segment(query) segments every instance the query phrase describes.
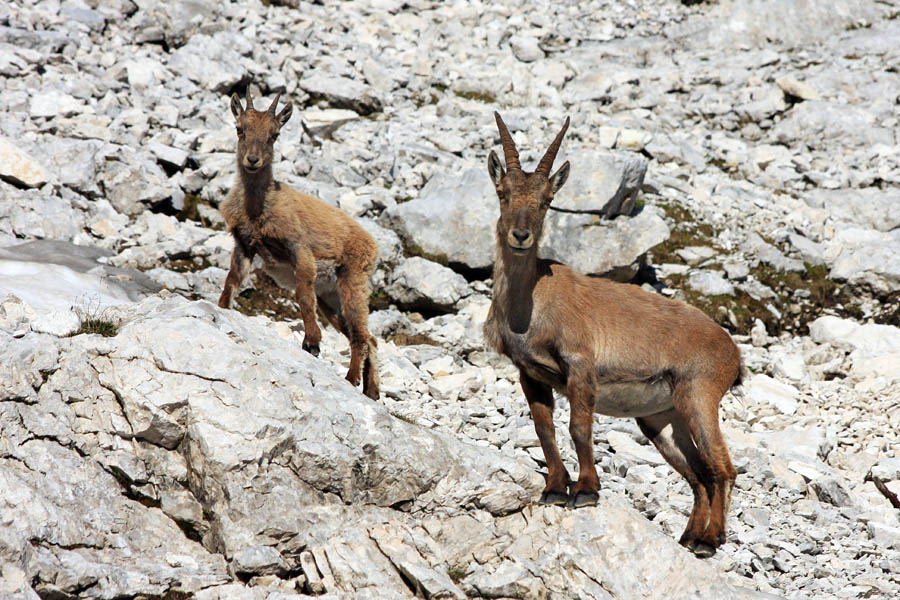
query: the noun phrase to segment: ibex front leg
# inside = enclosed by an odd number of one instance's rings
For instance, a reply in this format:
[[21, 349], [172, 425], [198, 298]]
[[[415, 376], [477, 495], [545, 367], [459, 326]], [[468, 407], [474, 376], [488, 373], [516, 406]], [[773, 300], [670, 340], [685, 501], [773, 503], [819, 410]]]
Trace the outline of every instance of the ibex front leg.
[[540, 503], [551, 505], [566, 505], [568, 498], [568, 486], [570, 482], [570, 476], [561, 459], [555, 437], [555, 427], [553, 421], [554, 400], [551, 387], [547, 385], [530, 378], [524, 371], [520, 370], [520, 383], [529, 405], [536, 433], [540, 442], [548, 469], [548, 474], [546, 486], [540, 498]]
[[295, 258], [294, 272], [295, 284], [295, 298], [300, 307], [305, 333], [302, 348], [314, 356], [318, 356], [320, 351], [321, 333], [317, 320], [315, 287], [316, 273], [315, 259], [312, 253], [307, 249], [298, 252]]
[[234, 233], [235, 246], [232, 255], [230, 268], [225, 281], [223, 290], [218, 301], [218, 306], [222, 308], [230, 308], [235, 288], [239, 287], [248, 274], [254, 254], [238, 235]]
[[582, 381], [570, 374], [569, 382], [567, 388], [567, 396], [570, 402], [570, 432], [574, 443], [579, 464], [579, 477], [573, 489], [567, 505], [570, 508], [595, 505], [598, 501], [599, 480], [594, 461], [593, 450], [592, 427], [594, 411], [594, 391], [587, 381]]

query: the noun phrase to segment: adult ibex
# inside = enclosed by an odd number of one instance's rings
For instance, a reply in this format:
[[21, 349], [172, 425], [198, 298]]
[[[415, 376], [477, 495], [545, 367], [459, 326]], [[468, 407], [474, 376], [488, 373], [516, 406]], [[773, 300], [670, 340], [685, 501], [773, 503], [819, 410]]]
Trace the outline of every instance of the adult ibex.
[[266, 271], [282, 287], [294, 290], [304, 324], [305, 336], [301, 347], [318, 357], [321, 332], [316, 320], [317, 302], [315, 287], [318, 261], [333, 264], [337, 277], [337, 289], [340, 306], [336, 311], [323, 301], [317, 304], [327, 319], [350, 340], [351, 356], [347, 378], [355, 387], [363, 378], [363, 393], [374, 399], [378, 399], [377, 344], [367, 327], [370, 276], [374, 268], [378, 249], [375, 240], [347, 214], [315, 198], [298, 192], [274, 180], [272, 166], [274, 144], [282, 127], [292, 115], [292, 104], [288, 104], [276, 115], [276, 109], [280, 93], [265, 112], [254, 110], [248, 89], [246, 110], [235, 93], [231, 100], [231, 110], [235, 118], [238, 138], [237, 155], [238, 181], [220, 207], [235, 242], [231, 264], [218, 305], [223, 308], [230, 307], [234, 290], [246, 276], [254, 256], [258, 253], [264, 260]]
[[[540, 502], [578, 507], [597, 503], [599, 482], [593, 456], [592, 424], [594, 412], [621, 417], [635, 417], [641, 430], [675, 470], [687, 479], [694, 493], [694, 505], [680, 542], [701, 557], [711, 556], [725, 540], [725, 520], [736, 475], [718, 424], [718, 406], [723, 395], [742, 380], [741, 352], [723, 329], [693, 306], [644, 291], [639, 287], [583, 275], [562, 264], [538, 258], [538, 245], [547, 209], [570, 173], [567, 161], [551, 176], [551, 168], [569, 123], [568, 119], [532, 174], [522, 170], [514, 141], [499, 114], [495, 114], [506, 161], [506, 170], [493, 150], [488, 157], [488, 170], [500, 202], [500, 217], [496, 226], [496, 257], [492, 305], [483, 330], [487, 341], [496, 351], [509, 357], [519, 369], [521, 386], [527, 399], [548, 468], [548, 478]], [[553, 419], [554, 389], [567, 396], [570, 403], [570, 430], [579, 462], [579, 477], [569, 493], [570, 478], [557, 449]]]

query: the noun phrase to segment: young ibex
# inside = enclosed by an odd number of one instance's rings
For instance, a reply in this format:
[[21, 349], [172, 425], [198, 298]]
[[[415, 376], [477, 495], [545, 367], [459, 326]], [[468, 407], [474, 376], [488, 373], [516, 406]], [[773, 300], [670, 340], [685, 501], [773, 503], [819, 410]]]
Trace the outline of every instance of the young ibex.
[[375, 266], [377, 246], [373, 238], [347, 214], [315, 198], [298, 192], [274, 180], [272, 166], [274, 144], [282, 127], [293, 113], [290, 102], [276, 115], [275, 111], [280, 93], [265, 112], [254, 110], [248, 89], [246, 111], [236, 93], [231, 98], [231, 110], [235, 118], [238, 138], [237, 155], [238, 181], [220, 207], [235, 242], [231, 264], [218, 305], [223, 308], [230, 307], [234, 290], [246, 276], [254, 256], [258, 253], [264, 260], [266, 271], [282, 287], [294, 290], [306, 333], [301, 347], [318, 357], [321, 332], [316, 320], [317, 300], [315, 289], [317, 262], [333, 264], [337, 278], [337, 290], [340, 306], [336, 311], [325, 302], [317, 303], [326, 318], [349, 339], [351, 348], [350, 366], [346, 379], [356, 386], [363, 378], [363, 392], [371, 398], [378, 399], [377, 345], [367, 326], [370, 276]]
[[[506, 161], [505, 171], [494, 151], [488, 156], [488, 170], [500, 202], [500, 217], [497, 223], [493, 299], [483, 332], [489, 345], [515, 362], [548, 468], [548, 478], [540, 502], [578, 507], [597, 503], [599, 482], [594, 462], [592, 432], [593, 413], [635, 418], [640, 428], [674, 469], [688, 480], [694, 495], [694, 506], [680, 542], [701, 557], [712, 555], [725, 538], [725, 520], [736, 475], [718, 424], [718, 402], [732, 386], [740, 384], [742, 371], [740, 351], [722, 328], [694, 307], [631, 286], [580, 274], [562, 264], [538, 258], [538, 245], [547, 209], [569, 174], [568, 161], [551, 175], [550, 171], [569, 123], [568, 119], [532, 174], [522, 170], [515, 144], [500, 115], [495, 114]], [[553, 420], [554, 389], [567, 396], [570, 403], [570, 429], [579, 462], [579, 476], [569, 495], [570, 478], [557, 450]]]

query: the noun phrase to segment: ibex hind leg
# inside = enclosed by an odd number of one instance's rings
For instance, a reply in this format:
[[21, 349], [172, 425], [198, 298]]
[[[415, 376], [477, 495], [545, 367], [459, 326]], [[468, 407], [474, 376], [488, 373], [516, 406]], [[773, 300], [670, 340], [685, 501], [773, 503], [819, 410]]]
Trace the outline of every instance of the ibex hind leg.
[[338, 271], [338, 280], [337, 284], [342, 310], [343, 323], [345, 323], [350, 344], [351, 354], [350, 364], [346, 378], [354, 387], [360, 383], [363, 365], [369, 352], [371, 336], [367, 327], [369, 290], [367, 273], [355, 271], [341, 267]]
[[379, 387], [378, 361], [377, 358], [377, 342], [373, 336], [371, 336], [367, 345], [367, 353], [363, 365], [363, 393], [370, 398], [374, 400], [378, 400], [380, 394]]
[[636, 419], [639, 428], [671, 466], [688, 481], [694, 495], [694, 504], [686, 526], [679, 542], [700, 556], [712, 556], [717, 545], [706, 544], [702, 539], [710, 519], [711, 476], [691, 436], [689, 428], [677, 410], [673, 408], [664, 412]]
[[[736, 472], [731, 462], [718, 422], [718, 405], [727, 388], [713, 379], [678, 383], [673, 394], [674, 414], [670, 411], [642, 419], [649, 429], [647, 434], [674, 468], [688, 480], [694, 492], [695, 502], [693, 511], [680, 541], [700, 557], [711, 556], [725, 540], [725, 521]], [[653, 431], [660, 432], [651, 437]]]
[[713, 550], [726, 541], [725, 522], [736, 474], [719, 426], [719, 403], [731, 384], [734, 377], [693, 381], [690, 386], [686, 386], [683, 395], [676, 392], [675, 407], [687, 424], [708, 478], [704, 483], [709, 491], [710, 501], [710, 516], [705, 530], [698, 538], [698, 542], [711, 546]]

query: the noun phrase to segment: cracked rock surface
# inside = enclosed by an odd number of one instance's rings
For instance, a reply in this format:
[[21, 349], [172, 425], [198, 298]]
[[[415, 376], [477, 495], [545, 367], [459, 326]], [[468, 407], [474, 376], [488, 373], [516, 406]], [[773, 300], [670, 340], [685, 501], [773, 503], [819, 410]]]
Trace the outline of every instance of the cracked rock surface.
[[[0, 478], [6, 491], [0, 503], [4, 573], [26, 573], [31, 590], [42, 596], [107, 597], [125, 595], [161, 596], [171, 589], [208, 594], [237, 577], [276, 575], [277, 585], [301, 593], [319, 576], [326, 591], [365, 597], [412, 597], [418, 589], [429, 597], [506, 596], [561, 594], [574, 585], [594, 597], [628, 597], [638, 584], [644, 597], [662, 598], [685, 593], [711, 598], [754, 598], [710, 565], [700, 563], [630, 507], [614, 500], [580, 512], [531, 506], [543, 480], [528, 462], [401, 420], [356, 392], [332, 370], [299, 349], [295, 334], [263, 320], [165, 294], [110, 309], [122, 324], [115, 337], [0, 333], [7, 356], [13, 356], [23, 382], [0, 402]], [[649, 573], [628, 557], [635, 552], [665, 556], [665, 567]]]

